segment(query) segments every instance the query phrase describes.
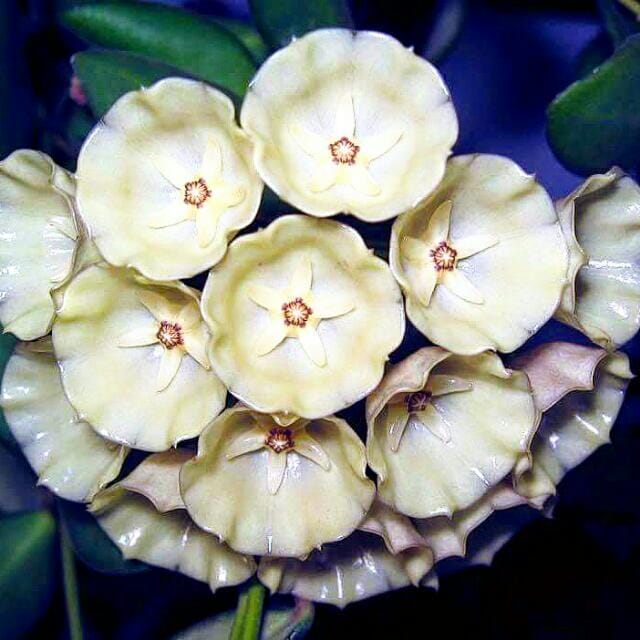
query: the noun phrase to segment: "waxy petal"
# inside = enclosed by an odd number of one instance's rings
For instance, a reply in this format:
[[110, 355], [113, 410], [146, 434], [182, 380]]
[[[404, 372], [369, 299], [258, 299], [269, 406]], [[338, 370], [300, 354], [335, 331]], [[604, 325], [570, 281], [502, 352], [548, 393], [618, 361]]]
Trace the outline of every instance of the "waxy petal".
[[471, 390], [473, 385], [470, 381], [454, 376], [441, 375], [435, 374], [429, 377], [426, 388], [434, 397], [444, 395], [451, 393], [461, 392]]
[[415, 292], [419, 300], [423, 305], [428, 306], [436, 286], [438, 283], [438, 277], [437, 272], [432, 264], [427, 264], [420, 271], [420, 276], [415, 288]]
[[409, 237], [405, 237], [402, 241], [402, 245], [401, 249], [403, 258], [417, 264], [428, 264], [433, 265], [433, 260], [429, 253], [429, 248], [424, 241]]
[[314, 297], [312, 305], [314, 315], [319, 318], [332, 318], [344, 315], [352, 311], [355, 307], [354, 302], [348, 299], [343, 299], [325, 296], [326, 297], [318, 298]]
[[199, 326], [203, 322], [200, 310], [197, 303], [191, 303], [183, 306], [176, 317], [176, 321], [186, 333], [187, 332]]
[[151, 345], [159, 342], [157, 335], [158, 331], [158, 327], [156, 323], [150, 323], [150, 326], [138, 327], [126, 333], [121, 336], [118, 347], [135, 347]]
[[481, 252], [498, 244], [499, 240], [496, 236], [488, 235], [478, 235], [474, 236], [469, 236], [453, 241], [452, 244], [456, 251], [458, 259], [463, 259]]
[[281, 452], [277, 453], [269, 449], [268, 453], [267, 470], [267, 482], [268, 490], [271, 495], [275, 495], [280, 487], [284, 478], [287, 467], [287, 452]]
[[316, 329], [308, 324], [306, 326], [298, 330], [298, 339], [305, 352], [316, 365], [322, 367], [326, 365], [326, 354], [324, 346]]
[[346, 177], [353, 188], [360, 193], [371, 197], [379, 195], [382, 191], [381, 187], [374, 179], [366, 167], [361, 164], [356, 164], [346, 169]]
[[226, 453], [227, 461], [239, 456], [259, 450], [265, 446], [265, 429], [257, 426], [245, 432], [237, 438], [228, 446]]
[[175, 377], [179, 369], [184, 353], [180, 348], [175, 348], [171, 349], [164, 349], [163, 353], [160, 359], [160, 363], [156, 386], [157, 391], [160, 392], [166, 389], [171, 383]]
[[222, 153], [219, 145], [216, 140], [210, 138], [206, 145], [200, 170], [200, 175], [196, 177], [202, 177], [209, 185], [219, 179], [222, 172]]
[[451, 429], [443, 417], [432, 404], [429, 404], [425, 410], [417, 412], [414, 414], [421, 423], [428, 428], [434, 436], [438, 438], [444, 443], [448, 443], [451, 439]]
[[261, 285], [255, 284], [250, 284], [247, 288], [247, 294], [251, 300], [260, 306], [268, 310], [275, 312], [279, 312], [283, 303], [283, 295], [275, 289]]
[[353, 97], [350, 93], [346, 93], [339, 101], [337, 106], [336, 113], [332, 129], [333, 138], [338, 139], [344, 137], [352, 138], [355, 132], [355, 128], [356, 124], [355, 119]]
[[215, 239], [219, 221], [224, 209], [219, 204], [211, 203], [205, 203], [196, 213], [196, 224], [199, 247], [208, 247]]
[[225, 183], [217, 186], [213, 189], [212, 199], [213, 203], [217, 203], [224, 209], [236, 206], [242, 202], [246, 196], [246, 190], [243, 186], [237, 185], [230, 185]]
[[335, 185], [338, 181], [340, 171], [339, 166], [329, 161], [325, 162], [319, 162], [317, 166], [314, 169], [313, 174], [309, 183], [309, 189], [314, 193], [320, 193], [326, 191]]
[[312, 267], [311, 262], [308, 258], [304, 258], [298, 263], [293, 272], [289, 288], [290, 293], [292, 297], [304, 297], [309, 293], [312, 283]]
[[260, 356], [266, 355], [275, 349], [287, 336], [288, 330], [283, 320], [270, 319], [269, 324], [265, 327], [257, 338], [254, 346], [256, 354]]
[[483, 304], [484, 300], [483, 296], [462, 272], [455, 267], [452, 271], [445, 272], [442, 278], [442, 284], [454, 294], [462, 299], [474, 304]]
[[186, 352], [190, 356], [204, 368], [206, 369], [210, 369], [210, 364], [207, 352], [207, 337], [206, 330], [202, 332], [183, 332], [183, 345]]
[[329, 470], [331, 462], [329, 457], [321, 445], [305, 430], [296, 433], [294, 438], [295, 442], [294, 448], [296, 452], [314, 462], [324, 469]]
[[156, 229], [164, 228], [179, 224], [187, 220], [193, 219], [192, 208], [176, 197], [175, 202], [171, 202], [164, 207], [158, 210], [153, 212], [152, 216], [149, 223], [149, 227]]
[[389, 443], [392, 451], [397, 451], [399, 447], [401, 439], [410, 417], [406, 407], [404, 404], [393, 404], [388, 407], [388, 419], [389, 423], [388, 430]]
[[158, 152], [149, 154], [149, 161], [162, 176], [169, 183], [178, 190], [182, 191], [186, 183], [194, 179], [193, 177], [181, 163], [174, 157], [168, 153], [158, 150]]
[[403, 134], [401, 129], [390, 128], [381, 133], [367, 138], [360, 142], [361, 150], [361, 154], [365, 157], [367, 162], [371, 161], [383, 155], [393, 148], [399, 141]]
[[174, 319], [173, 318], [175, 310], [165, 297], [158, 293], [146, 290], [142, 290], [137, 293], [138, 299], [157, 321]]
[[435, 247], [440, 243], [448, 240], [450, 229], [451, 214], [454, 203], [450, 200], [446, 200], [437, 207], [430, 217], [424, 239], [425, 244], [431, 249]]
[[289, 128], [290, 133], [296, 142], [305, 153], [317, 159], [323, 159], [327, 158], [329, 149], [327, 140], [298, 123], [294, 123]]

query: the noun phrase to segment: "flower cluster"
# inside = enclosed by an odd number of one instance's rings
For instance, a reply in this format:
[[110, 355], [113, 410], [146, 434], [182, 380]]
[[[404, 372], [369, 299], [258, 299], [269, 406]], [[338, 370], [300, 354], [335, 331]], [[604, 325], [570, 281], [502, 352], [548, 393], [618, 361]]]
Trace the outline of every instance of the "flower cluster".
[[[218, 90], [194, 80], [171, 78], [121, 97], [86, 139], [73, 176], [40, 152], [17, 151], [0, 163], [0, 322], [20, 340], [2, 379], [1, 402], [8, 424], [42, 484], [61, 497], [85, 503], [124, 555], [184, 573], [215, 588], [242, 583], [255, 573], [271, 590], [340, 605], [408, 584], [436, 585], [438, 561], [456, 555], [487, 562], [497, 547], [496, 539], [468, 547], [469, 535], [495, 512], [521, 505], [542, 509], [566, 473], [607, 440], [631, 377], [627, 356], [616, 350], [640, 328], [640, 187], [617, 169], [593, 177], [555, 206], [542, 186], [508, 158], [489, 155], [450, 156], [459, 128], [449, 92], [435, 68], [387, 35], [328, 28], [308, 34], [268, 58], [249, 88], [236, 125], [233, 103]], [[554, 315], [599, 346], [548, 342], [505, 363], [498, 354], [516, 351]], [[394, 218], [387, 264], [349, 225], [325, 218], [339, 212], [371, 223]], [[257, 217], [264, 184], [301, 213], [277, 217], [265, 228], [234, 237]], [[405, 335], [405, 307], [408, 318], [426, 338], [419, 349], [391, 367], [385, 365]], [[132, 448], [150, 454], [124, 478], [122, 464]], [[203, 292], [180, 281], [210, 269]], [[336, 414], [365, 400], [365, 420], [350, 426], [357, 411]]]

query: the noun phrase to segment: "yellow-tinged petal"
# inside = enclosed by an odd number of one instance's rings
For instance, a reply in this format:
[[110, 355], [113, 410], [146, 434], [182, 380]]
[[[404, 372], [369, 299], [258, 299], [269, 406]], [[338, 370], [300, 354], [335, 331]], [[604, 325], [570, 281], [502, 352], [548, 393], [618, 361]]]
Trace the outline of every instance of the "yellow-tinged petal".
[[79, 236], [75, 223], [72, 217], [66, 216], [54, 216], [50, 218], [49, 223], [50, 224], [68, 238], [75, 241]]
[[304, 429], [295, 433], [295, 441], [294, 448], [299, 454], [314, 462], [324, 469], [329, 470], [331, 463], [327, 454], [319, 443]]
[[312, 305], [314, 317], [323, 318], [332, 318], [341, 316], [347, 314], [355, 308], [355, 305], [353, 301], [347, 298], [341, 298], [325, 296], [318, 298], [314, 297]]
[[183, 190], [186, 183], [193, 179], [192, 175], [188, 170], [177, 158], [161, 149], [153, 150], [149, 150], [149, 161], [165, 180], [170, 183], [173, 187], [181, 191]]
[[328, 142], [325, 138], [304, 127], [299, 122], [295, 122], [289, 126], [290, 133], [296, 142], [304, 152], [316, 159], [324, 159], [328, 158], [329, 151]]
[[434, 396], [438, 396], [453, 393], [461, 392], [470, 390], [473, 386], [470, 381], [454, 376], [450, 376], [434, 374], [429, 377], [426, 388]]
[[434, 293], [435, 288], [438, 283], [438, 276], [433, 264], [427, 264], [422, 268], [420, 269], [419, 274], [415, 287], [415, 293], [419, 300], [423, 305], [428, 306]]
[[158, 325], [155, 323], [150, 323], [149, 325], [135, 328], [121, 336], [118, 346], [123, 347], [134, 347], [145, 346], [157, 343], [158, 341]]
[[424, 265], [425, 264], [433, 265], [433, 260], [429, 253], [429, 249], [424, 241], [409, 237], [405, 237], [402, 241], [402, 247], [401, 249], [403, 258], [416, 264]]
[[451, 215], [453, 204], [452, 200], [447, 200], [438, 206], [429, 219], [426, 232], [424, 239], [425, 244], [431, 249], [440, 243], [448, 239], [450, 231], [451, 219]]
[[[336, 111], [332, 129], [333, 139], [338, 139], [344, 136], [350, 138], [354, 136], [356, 121], [355, 123], [354, 104], [352, 93], [345, 93], [341, 97], [336, 106]], [[331, 142], [335, 141], [332, 139]]]
[[183, 345], [186, 353], [190, 356], [204, 368], [208, 370], [211, 367], [207, 353], [207, 349], [208, 335], [204, 326], [202, 331], [188, 331], [183, 333]]
[[160, 359], [160, 364], [157, 378], [156, 389], [160, 392], [166, 389], [171, 383], [175, 377], [179, 369], [184, 353], [181, 349], [177, 348], [165, 349], [164, 350]]
[[288, 330], [283, 320], [279, 319], [271, 318], [269, 323], [262, 331], [255, 340], [254, 347], [255, 351], [258, 356], [263, 356], [270, 353], [279, 345], [280, 345], [287, 336]]
[[484, 300], [483, 296], [478, 290], [459, 269], [455, 268], [453, 270], [445, 272], [441, 277], [442, 284], [454, 294], [460, 298], [474, 304], [483, 304]]
[[431, 403], [430, 403], [425, 410], [416, 412], [414, 414], [419, 421], [430, 430], [432, 434], [438, 438], [444, 443], [448, 443], [451, 439], [451, 431], [449, 426], [443, 417]]
[[363, 164], [356, 164], [345, 170], [345, 180], [349, 182], [354, 189], [360, 193], [371, 197], [379, 195], [382, 191], [381, 187], [372, 176], [368, 169]]
[[219, 204], [212, 202], [210, 203], [205, 203], [201, 208], [196, 210], [196, 222], [198, 242], [201, 247], [208, 247], [215, 239], [220, 218], [224, 210]]
[[283, 303], [283, 297], [280, 292], [273, 288], [257, 284], [250, 284], [247, 288], [247, 294], [251, 300], [260, 306], [268, 310], [275, 312], [279, 312]]
[[393, 404], [388, 407], [388, 420], [389, 424], [388, 428], [390, 449], [394, 452], [398, 450], [401, 439], [410, 417], [406, 407], [404, 404]]
[[327, 361], [325, 348], [316, 329], [312, 325], [308, 324], [306, 326], [298, 329], [297, 336], [304, 351], [315, 364], [320, 367], [324, 367]]
[[313, 275], [311, 261], [307, 256], [299, 261], [292, 274], [289, 289], [290, 293], [292, 297], [303, 297], [307, 295], [311, 288]]
[[488, 235], [470, 235], [451, 242], [456, 251], [458, 259], [463, 259], [481, 252], [498, 244], [499, 240], [496, 236]]
[[244, 432], [233, 440], [226, 450], [226, 458], [230, 460], [236, 457], [262, 449], [265, 445], [265, 429], [259, 426], [255, 427]]
[[199, 306], [197, 302], [190, 303], [183, 306], [176, 317], [176, 321], [186, 333], [187, 332], [199, 326], [203, 321]]
[[212, 198], [212, 201], [219, 204], [223, 210], [227, 208], [233, 207], [241, 203], [246, 196], [246, 190], [243, 186], [223, 184], [214, 187]]
[[201, 177], [209, 184], [218, 180], [222, 172], [223, 167], [222, 160], [222, 154], [220, 146], [216, 140], [212, 138], [210, 138], [206, 145], [200, 169]]
[[403, 130], [396, 128], [390, 128], [380, 133], [360, 141], [361, 151], [367, 162], [375, 159], [383, 155], [393, 148], [399, 141], [403, 134]]
[[149, 221], [149, 227], [156, 229], [168, 227], [193, 219], [192, 207], [186, 204], [176, 196], [175, 201], [172, 201], [160, 209], [153, 211]]
[[330, 161], [320, 161], [313, 170], [312, 176], [309, 182], [309, 189], [314, 193], [321, 193], [326, 191], [335, 185], [338, 181], [340, 170], [339, 166]]
[[138, 299], [155, 319], [159, 321], [173, 319], [175, 312], [175, 307], [169, 303], [167, 299], [159, 293], [144, 289], [142, 289], [136, 293]]
[[275, 495], [278, 491], [283, 481], [287, 467], [287, 463], [288, 457], [287, 452], [276, 452], [268, 449], [267, 454], [267, 482], [268, 490], [271, 495]]

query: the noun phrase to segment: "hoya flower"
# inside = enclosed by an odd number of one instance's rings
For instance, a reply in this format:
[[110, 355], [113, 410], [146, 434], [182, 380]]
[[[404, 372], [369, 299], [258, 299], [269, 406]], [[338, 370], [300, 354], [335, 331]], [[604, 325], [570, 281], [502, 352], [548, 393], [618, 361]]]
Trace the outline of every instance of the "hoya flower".
[[5, 330], [24, 340], [32, 340], [43, 336], [49, 332], [56, 310], [51, 293], [68, 279], [72, 271], [78, 236], [72, 204], [74, 186], [72, 177], [43, 153], [27, 150], [18, 150], [0, 163], [0, 223], [2, 230], [0, 237], [0, 320]]
[[96, 493], [118, 475], [128, 451], [126, 447], [102, 439], [85, 421], [81, 420], [65, 396], [50, 338], [28, 343], [19, 343], [9, 360], [3, 377], [0, 403], [9, 428], [36, 474], [39, 482], [60, 497], [75, 501], [90, 501]]
[[558, 319], [578, 329], [605, 349], [614, 349], [631, 339], [640, 329], [640, 186], [630, 177], [615, 168], [605, 174], [591, 176], [571, 194], [557, 204], [558, 215], [570, 249], [569, 282], [565, 289], [557, 315]]
[[440, 515], [449, 516], [471, 505], [500, 481], [517, 465], [526, 465], [530, 445], [538, 420], [527, 378], [523, 373], [505, 369], [498, 356], [489, 352], [470, 357], [457, 356], [437, 347], [428, 347], [418, 351], [390, 369], [379, 386], [367, 399], [367, 452], [369, 465], [377, 473], [379, 498], [400, 513], [416, 518], [426, 518]]
[[339, 29], [323, 29], [303, 36], [270, 57], [260, 69], [251, 84], [241, 111], [241, 124], [255, 143], [254, 157], [258, 171], [266, 183], [281, 197], [302, 211], [318, 216], [347, 212], [370, 222], [388, 219], [410, 208], [431, 193], [443, 176], [446, 160], [458, 134], [458, 123], [448, 90], [435, 68], [387, 34]]
[[406, 296], [407, 314], [415, 326], [433, 342], [455, 353], [473, 355], [488, 349], [510, 352], [519, 347], [554, 314], [566, 281], [567, 250], [552, 202], [544, 189], [511, 160], [493, 155], [471, 155], [451, 158], [443, 182], [426, 202], [399, 217], [393, 225], [390, 248], [390, 265]]
[[72, 404], [100, 435], [110, 440], [148, 451], [164, 450], [187, 438], [195, 437], [224, 407], [226, 389], [210, 369], [205, 347], [210, 335], [199, 314], [199, 293], [180, 283], [154, 283], [128, 270], [94, 264], [74, 278], [65, 291], [64, 302], [53, 326], [53, 340], [62, 375], [64, 389]]
[[532, 444], [533, 465], [530, 469], [516, 475], [514, 488], [533, 503], [540, 506], [551, 496], [555, 495], [556, 487], [566, 473], [575, 467], [602, 445], [609, 442], [610, 432], [622, 405], [628, 384], [632, 377], [627, 356], [621, 352], [609, 353], [605, 350], [567, 343], [546, 343], [514, 361], [514, 366], [523, 369], [530, 379], [537, 409], [543, 414], [542, 422]]
[[213, 592], [220, 587], [236, 585], [246, 581], [255, 571], [255, 563], [252, 558], [236, 553], [215, 537], [198, 528], [189, 517], [180, 498], [178, 479], [181, 466], [192, 456], [189, 452], [173, 450], [149, 456], [127, 477], [97, 495], [91, 506], [99, 524], [121, 551], [125, 558], [141, 560], [150, 564], [179, 572], [197, 580], [208, 583]]
[[78, 158], [78, 208], [100, 251], [112, 265], [134, 267], [149, 278], [163, 280], [192, 276], [218, 262], [225, 253], [229, 239], [254, 220], [261, 198], [262, 184], [253, 167], [250, 141], [234, 122], [234, 109], [230, 100], [218, 90], [193, 80], [169, 78], [120, 98], [88, 137]]
[[231, 392], [246, 404], [265, 413], [289, 413], [311, 419], [331, 414], [363, 398], [381, 379], [388, 354], [400, 344], [404, 331], [404, 317], [401, 293], [386, 263], [374, 256], [354, 230], [342, 224], [298, 215], [282, 216], [265, 229], [238, 239], [232, 243], [224, 260], [211, 271], [203, 295], [203, 314], [212, 332], [209, 354], [213, 368]]
[[241, 405], [236, 405], [212, 422], [200, 437], [197, 457], [183, 466], [180, 481], [184, 502], [193, 520], [202, 528], [215, 534], [238, 552], [259, 555], [303, 557], [323, 544], [344, 538], [352, 532], [367, 513], [374, 496], [374, 484], [365, 476], [366, 458], [363, 443], [342, 419], [331, 417], [310, 421], [301, 419], [283, 422], [275, 417], [257, 413]]

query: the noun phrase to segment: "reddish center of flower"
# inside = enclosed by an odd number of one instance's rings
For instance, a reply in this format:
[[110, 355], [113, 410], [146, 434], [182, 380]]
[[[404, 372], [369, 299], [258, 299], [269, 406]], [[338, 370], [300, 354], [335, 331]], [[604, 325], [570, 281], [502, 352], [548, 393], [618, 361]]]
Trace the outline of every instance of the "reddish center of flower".
[[271, 448], [274, 452], [278, 453], [286, 451], [294, 447], [294, 441], [292, 431], [289, 429], [277, 427], [270, 430], [265, 439], [265, 444]]
[[172, 349], [175, 347], [183, 344], [183, 335], [181, 326], [178, 324], [163, 320], [160, 324], [156, 337], [161, 344], [168, 349]]
[[408, 412], [411, 413], [423, 411], [427, 408], [432, 396], [431, 392], [427, 391], [420, 391], [418, 392], [412, 393], [405, 397], [404, 401]]
[[430, 255], [434, 262], [434, 268], [438, 271], [452, 271], [456, 265], [457, 257], [457, 252], [445, 241], [441, 241], [434, 249], [430, 250]]
[[355, 164], [356, 158], [361, 148], [348, 138], [343, 136], [343, 137], [328, 145], [332, 157], [332, 161], [336, 164], [344, 164], [351, 165]]
[[283, 316], [285, 325], [291, 326], [303, 328], [313, 313], [312, 308], [307, 305], [300, 297], [298, 297], [282, 305]]
[[203, 178], [199, 178], [198, 180], [186, 183], [184, 186], [184, 203], [195, 206], [196, 208], [200, 208], [211, 195], [211, 191]]

